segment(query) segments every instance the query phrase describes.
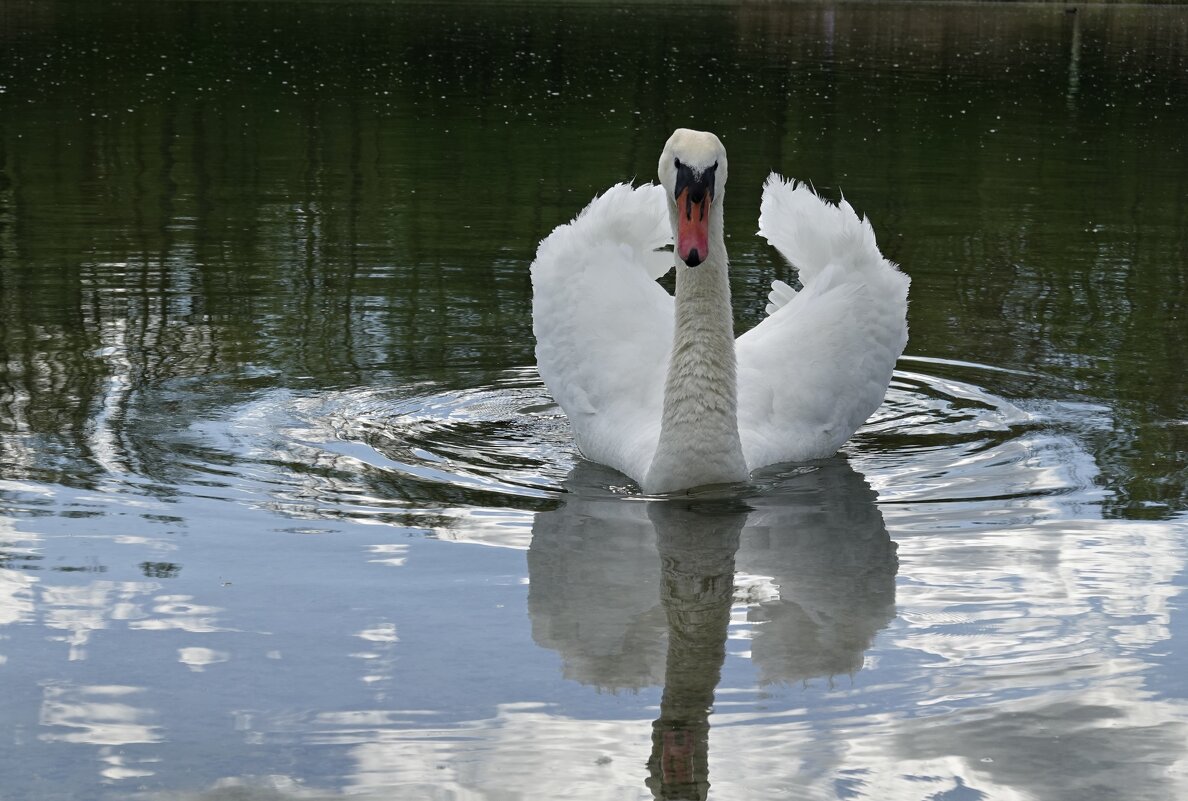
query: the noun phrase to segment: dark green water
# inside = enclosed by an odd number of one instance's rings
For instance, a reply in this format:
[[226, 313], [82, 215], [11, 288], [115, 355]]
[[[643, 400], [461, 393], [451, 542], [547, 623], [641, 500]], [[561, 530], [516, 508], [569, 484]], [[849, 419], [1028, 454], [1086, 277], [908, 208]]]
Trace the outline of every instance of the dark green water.
[[[1183, 594], [1188, 546], [1188, 12], [1181, 6], [882, 3], [629, 5], [142, 2], [0, 2], [0, 748], [1, 800], [188, 797], [577, 798], [1167, 799], [1188, 795], [1188, 625]], [[631, 500], [629, 481], [581, 461], [534, 371], [528, 268], [539, 240], [612, 182], [650, 179], [667, 134], [684, 124], [717, 131], [730, 152], [729, 239], [737, 327], [759, 320], [768, 282], [788, 272], [755, 232], [761, 183], [770, 169], [807, 180], [871, 218], [884, 253], [912, 276], [911, 339], [885, 406], [834, 461], [766, 472], [745, 497], [680, 505]]]

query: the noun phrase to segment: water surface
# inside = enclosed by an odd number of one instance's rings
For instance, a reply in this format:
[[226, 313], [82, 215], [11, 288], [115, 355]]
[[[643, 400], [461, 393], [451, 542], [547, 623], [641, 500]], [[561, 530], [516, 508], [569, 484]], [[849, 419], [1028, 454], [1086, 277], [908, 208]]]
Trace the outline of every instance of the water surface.
[[[1183, 592], [1188, 551], [1188, 408], [1185, 372], [1188, 242], [1188, 18], [1175, 6], [900, 4], [561, 5], [7, 2], [0, 6], [0, 767], [7, 799], [410, 798], [1166, 799], [1188, 795], [1188, 629]], [[614, 181], [651, 179], [663, 140], [679, 124], [715, 129], [732, 155], [727, 220], [737, 327], [759, 320], [767, 283], [789, 271], [754, 233], [762, 178], [775, 168], [869, 214], [884, 252], [913, 277], [909, 345], [883, 407], [835, 459], [764, 470], [744, 489], [683, 499], [645, 500], [627, 478], [582, 460], [533, 368], [528, 269], [537, 241]]]

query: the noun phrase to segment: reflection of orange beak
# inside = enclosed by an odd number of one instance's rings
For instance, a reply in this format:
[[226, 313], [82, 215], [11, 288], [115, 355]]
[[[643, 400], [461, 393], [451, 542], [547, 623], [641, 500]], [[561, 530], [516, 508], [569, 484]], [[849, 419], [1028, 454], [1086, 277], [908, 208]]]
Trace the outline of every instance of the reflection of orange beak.
[[[679, 258], [690, 267], [696, 267], [708, 257], [709, 219], [711, 196], [702, 186], [699, 190], [691, 193], [691, 187], [685, 187], [676, 198], [677, 222], [676, 251]], [[699, 197], [695, 202], [694, 196]]]

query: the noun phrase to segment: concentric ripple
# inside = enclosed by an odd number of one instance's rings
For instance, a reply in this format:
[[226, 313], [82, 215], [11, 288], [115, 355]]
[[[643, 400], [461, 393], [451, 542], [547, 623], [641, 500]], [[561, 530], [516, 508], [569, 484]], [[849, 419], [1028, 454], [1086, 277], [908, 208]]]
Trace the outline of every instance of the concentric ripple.
[[[190, 449], [190, 455], [208, 454], [213, 482], [234, 485], [233, 497], [276, 506], [298, 516], [368, 518], [441, 532], [476, 520], [524, 523], [524, 515], [554, 507], [563, 492], [639, 494], [632, 481], [612, 471], [572, 473], [580, 459], [566, 421], [532, 368], [508, 371], [496, 382], [465, 389], [448, 389], [432, 384], [414, 384], [382, 391], [371, 387], [309, 393], [268, 391], [200, 427], [204, 449]], [[1095, 425], [1099, 410], [1014, 403], [991, 389], [997, 381], [1028, 383], [1029, 377], [966, 363], [905, 358], [895, 377], [884, 405], [842, 451], [885, 501], [964, 505], [980, 501], [1033, 498], [1037, 501], [1071, 495], [1080, 503], [1093, 501], [1094, 462], [1067, 429]], [[760, 472], [747, 494], [773, 492], [806, 468], [779, 465]]]

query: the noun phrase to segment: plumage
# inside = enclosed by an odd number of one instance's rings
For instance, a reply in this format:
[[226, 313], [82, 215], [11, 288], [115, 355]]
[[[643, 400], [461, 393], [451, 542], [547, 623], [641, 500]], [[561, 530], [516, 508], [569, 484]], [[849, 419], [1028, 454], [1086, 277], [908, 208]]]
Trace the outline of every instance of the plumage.
[[[819, 199], [807, 186], [772, 175], [764, 186], [759, 231], [799, 272], [800, 291], [779, 280], [773, 282], [765, 320], [735, 340], [721, 217], [726, 179], [726, 153], [715, 135], [679, 129], [664, 147], [659, 166], [661, 186], [616, 184], [542, 242], [531, 268], [537, 363], [542, 379], [570, 420], [579, 449], [587, 458], [621, 470], [649, 493], [678, 491], [707, 484], [745, 480], [750, 471], [770, 464], [821, 458], [833, 454], [882, 402], [897, 358], [907, 342], [906, 309], [909, 279], [879, 253], [871, 226], [844, 201], [835, 206]], [[676, 266], [676, 298], [654, 280]]]

